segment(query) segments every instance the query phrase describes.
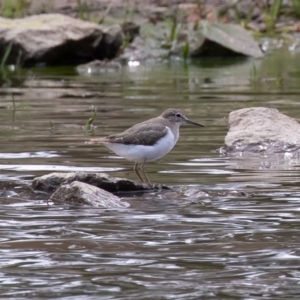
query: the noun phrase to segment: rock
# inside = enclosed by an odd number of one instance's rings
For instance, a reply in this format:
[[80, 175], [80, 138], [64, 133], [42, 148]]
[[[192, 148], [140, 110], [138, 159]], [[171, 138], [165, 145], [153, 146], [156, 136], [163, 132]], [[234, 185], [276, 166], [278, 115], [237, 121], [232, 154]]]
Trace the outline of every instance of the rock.
[[97, 187], [113, 193], [120, 192], [130, 192], [152, 190], [168, 189], [168, 187], [159, 185], [155, 185], [135, 182], [128, 179], [112, 177], [104, 173], [80, 172], [75, 172], [65, 173], [55, 172], [57, 173], [52, 173], [39, 177], [37, 177], [33, 180], [32, 185], [33, 189], [40, 190], [47, 192], [52, 192], [56, 189], [62, 184], [69, 184], [74, 181], [83, 182]]
[[134, 39], [132, 43], [125, 48], [120, 58], [127, 60], [161, 60], [173, 56], [182, 57], [184, 46], [189, 45], [189, 57], [216, 56], [249, 56], [257, 58], [262, 57], [263, 53], [258, 43], [254, 39], [251, 34], [240, 25], [233, 25], [201, 20], [197, 26], [193, 23], [183, 23], [177, 24], [173, 40], [170, 36], [172, 30], [172, 22], [163, 21], [155, 24], [147, 23], [140, 26], [140, 35]]
[[184, 196], [190, 198], [190, 199], [195, 198], [204, 198], [209, 197], [209, 194], [208, 193], [203, 191], [196, 188], [189, 188], [185, 190], [184, 189], [183, 194]]
[[12, 191], [5, 191], [7, 190], [4, 191], [0, 193], [0, 197], [4, 197], [8, 198], [13, 197], [17, 197], [19, 196], [16, 192]]
[[132, 22], [125, 22], [122, 26], [123, 31], [125, 36], [129, 43], [131, 43], [134, 39], [135, 37], [139, 35], [140, 26]]
[[74, 181], [70, 184], [62, 184], [52, 195], [49, 200], [54, 202], [56, 204], [81, 205], [87, 205], [95, 207], [112, 208], [126, 208], [130, 205], [126, 202], [122, 202], [120, 198], [104, 190], [88, 184], [78, 181]]
[[300, 124], [292, 118], [280, 113], [277, 109], [261, 107], [253, 107], [251, 108], [245, 108], [234, 111], [229, 114], [229, 131], [225, 138], [225, 145], [222, 150], [229, 155], [241, 155], [261, 154], [266, 155], [278, 153], [300, 153]]
[[100, 50], [95, 58], [100, 59], [112, 59], [118, 55], [121, 47], [125, 38], [125, 36], [123, 32], [123, 30], [120, 25], [116, 25], [106, 28], [101, 26], [100, 28], [102, 28], [103, 32], [103, 37], [99, 46]]
[[188, 22], [195, 23], [199, 22], [201, 13], [200, 10], [200, 6], [196, 3], [179, 3], [177, 9], [177, 19], [181, 22]]
[[187, 188], [186, 190], [182, 191], [183, 196], [190, 200], [202, 198], [203, 199], [208, 199], [215, 198], [219, 197], [224, 199], [225, 198], [245, 197], [249, 195], [243, 191], [232, 190], [216, 191], [217, 190], [211, 191], [207, 191], [200, 190], [196, 188]]
[[99, 74], [109, 72], [117, 72], [121, 70], [122, 69], [122, 65], [118, 62], [114, 61], [103, 60], [103, 61], [98, 60], [94, 60], [94, 61], [88, 63], [77, 66], [76, 69], [79, 74]]
[[121, 26], [105, 27], [93, 23], [84, 21], [59, 14], [42, 14], [14, 20], [4, 18], [0, 18], [0, 58], [11, 47], [6, 63], [9, 64], [20, 64], [24, 66], [29, 66], [37, 64], [55, 65], [60, 64], [77, 64], [87, 62], [96, 59], [112, 58], [116, 56], [123, 42], [124, 36]]
[[[195, 36], [199, 43], [198, 49], [197, 47], [191, 51], [191, 56], [231, 56], [242, 55], [257, 58], [263, 57], [263, 53], [259, 45], [252, 36], [249, 31], [245, 30], [242, 26], [233, 24], [226, 24], [215, 22], [210, 22], [205, 20], [201, 20], [200, 25], [199, 31]], [[202, 34], [204, 38], [201, 37], [201, 33]]]
[[[155, 60], [160, 60], [167, 57], [169, 52], [170, 51], [166, 48], [162, 48], [160, 44], [160, 41], [154, 38], [149, 38], [149, 39], [139, 36], [135, 38], [133, 42], [126, 47], [120, 57], [121, 59], [126, 61], [135, 60], [141, 61], [152, 60], [157, 61]], [[154, 25], [150, 24], [146, 24], [152, 27]]]

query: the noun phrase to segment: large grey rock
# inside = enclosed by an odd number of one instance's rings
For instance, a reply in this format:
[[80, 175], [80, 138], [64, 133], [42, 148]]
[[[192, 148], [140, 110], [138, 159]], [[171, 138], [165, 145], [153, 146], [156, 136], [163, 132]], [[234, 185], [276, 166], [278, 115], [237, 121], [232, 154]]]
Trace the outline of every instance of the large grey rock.
[[0, 57], [3, 57], [4, 53], [9, 50], [11, 44], [11, 49], [6, 63], [11, 64], [19, 63], [26, 66], [41, 63], [50, 65], [55, 64], [60, 64], [81, 63], [97, 59], [112, 58], [116, 56], [124, 39], [124, 34], [120, 26], [104, 27], [94, 23], [84, 21], [59, 14], [42, 14], [28, 17], [21, 19], [13, 19], [0, 18]]
[[125, 178], [120, 178], [112, 177], [104, 173], [82, 172], [75, 172], [65, 173], [55, 172], [39, 177], [35, 178], [32, 183], [32, 187], [37, 190], [41, 190], [47, 192], [52, 192], [58, 188], [62, 184], [69, 184], [74, 181], [78, 181], [86, 183], [97, 187], [113, 193], [118, 192], [130, 192], [148, 190], [167, 188], [166, 186], [155, 185], [155, 186], [144, 183], [135, 182]]
[[182, 57], [184, 47], [189, 46], [188, 54], [192, 57], [211, 56], [249, 56], [257, 58], [264, 56], [258, 42], [253, 37], [250, 32], [246, 30], [240, 25], [224, 24], [216, 22], [212, 22], [201, 20], [198, 27], [191, 23], [183, 24], [177, 24], [175, 33], [173, 39], [169, 38], [173, 26], [171, 22], [164, 21], [153, 24], [148, 22], [140, 26], [140, 35], [134, 39], [134, 41], [125, 48], [120, 58], [127, 60], [158, 60], [174, 56]]
[[52, 201], [56, 204], [81, 205], [87, 205], [95, 207], [112, 208], [125, 208], [130, 206], [127, 202], [122, 202], [120, 198], [104, 190], [88, 184], [77, 181], [75, 181], [70, 184], [63, 184], [54, 192], [50, 198], [50, 201]]
[[[263, 53], [260, 47], [258, 42], [256, 42], [251, 33], [243, 28], [242, 26], [234, 24], [226, 24], [215, 22], [211, 22], [205, 20], [201, 21], [200, 33], [196, 34], [196, 39], [198, 39], [199, 47], [194, 48], [191, 54], [193, 56], [219, 56], [217, 55], [225, 56], [229, 55], [231, 56], [238, 54], [258, 58], [263, 57]], [[203, 35], [203, 39], [201, 39], [201, 34]]]
[[228, 154], [238, 155], [243, 154], [261, 154], [266, 155], [270, 154], [291, 152], [296, 154], [300, 152], [300, 124], [292, 118], [280, 113], [277, 109], [261, 107], [252, 107], [237, 110], [230, 113], [229, 116], [229, 131], [225, 138], [225, 147], [222, 149]]

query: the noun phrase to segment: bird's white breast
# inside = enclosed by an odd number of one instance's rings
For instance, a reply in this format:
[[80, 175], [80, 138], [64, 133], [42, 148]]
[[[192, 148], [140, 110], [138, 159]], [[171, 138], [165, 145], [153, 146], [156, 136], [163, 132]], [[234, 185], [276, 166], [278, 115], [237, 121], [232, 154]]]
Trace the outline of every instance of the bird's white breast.
[[105, 143], [105, 147], [106, 146], [118, 155], [125, 158], [130, 161], [141, 162], [154, 161], [162, 157], [172, 150], [176, 143], [178, 139], [179, 135], [174, 136], [171, 130], [167, 127], [168, 131], [166, 135], [153, 145], [152, 146], [138, 145], [126, 145], [119, 143]]

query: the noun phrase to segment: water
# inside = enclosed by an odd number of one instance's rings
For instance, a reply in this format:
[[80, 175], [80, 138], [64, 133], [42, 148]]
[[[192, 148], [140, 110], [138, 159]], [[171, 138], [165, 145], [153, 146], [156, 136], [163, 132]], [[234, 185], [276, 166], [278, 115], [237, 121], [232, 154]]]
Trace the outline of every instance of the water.
[[[216, 150], [222, 146], [227, 130], [226, 119], [229, 112], [239, 108], [255, 106], [276, 107], [282, 112], [297, 119], [300, 114], [300, 55], [281, 50], [268, 55], [262, 60], [239, 60], [235, 61], [209, 60], [194, 62], [186, 69], [179, 63], [141, 66], [137, 68], [125, 68], [121, 73], [109, 73], [92, 76], [79, 76], [71, 69], [35, 69], [14, 73], [2, 79], [0, 114], [1, 143], [0, 166], [1, 209], [0, 218], [0, 298], [5, 299], [224, 299], [298, 299], [300, 292], [300, 257], [299, 160], [277, 160], [222, 157]], [[35, 194], [22, 186], [37, 176], [56, 171], [98, 171], [121, 177], [135, 179], [131, 163], [117, 157], [106, 148], [88, 146], [83, 143], [92, 136], [101, 136], [119, 132], [138, 122], [157, 115], [169, 107], [182, 108], [189, 118], [204, 124], [204, 128], [182, 126], [180, 140], [173, 151], [158, 162], [146, 164], [151, 181], [172, 185], [176, 191], [170, 191], [132, 195], [125, 199], [132, 205], [129, 209], [113, 210], [83, 207], [66, 207], [47, 205], [47, 194]], [[92, 114], [92, 106], [98, 107], [93, 133], [86, 131], [84, 125]]]

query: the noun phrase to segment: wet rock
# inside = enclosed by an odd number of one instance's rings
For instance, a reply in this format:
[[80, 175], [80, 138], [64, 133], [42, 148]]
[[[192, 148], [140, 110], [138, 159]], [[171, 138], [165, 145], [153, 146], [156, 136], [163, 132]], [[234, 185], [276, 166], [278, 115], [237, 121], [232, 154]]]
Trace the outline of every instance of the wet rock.
[[200, 198], [205, 197], [203, 198], [209, 197], [209, 194], [208, 193], [203, 191], [196, 188], [189, 188], [187, 189], [183, 192], [183, 193], [185, 197], [192, 198]]
[[228, 155], [251, 155], [255, 154], [264, 155], [268, 155], [278, 153], [292, 153], [296, 154], [300, 153], [300, 126], [298, 122], [292, 118], [280, 113], [277, 109], [261, 107], [253, 107], [251, 108], [245, 108], [234, 111], [229, 114], [229, 131], [225, 138], [225, 146], [221, 149]]
[[12, 191], [4, 191], [0, 193], [0, 197], [7, 197], [5, 198], [15, 197], [19, 196], [16, 192]]
[[121, 70], [122, 69], [122, 65], [118, 62], [114, 61], [103, 60], [103, 61], [98, 60], [94, 60], [94, 61], [84, 64], [77, 66], [76, 69], [79, 74], [97, 74], [109, 72], [117, 72]]
[[218, 197], [227, 198], [244, 197], [248, 197], [248, 194], [243, 191], [232, 190], [218, 191], [206, 191], [200, 190], [196, 188], [188, 188], [182, 192], [184, 196], [191, 200], [193, 199], [204, 198], [214, 198]]
[[78, 181], [74, 181], [70, 184], [62, 184], [52, 195], [49, 200], [54, 202], [56, 204], [81, 205], [87, 205], [95, 207], [112, 208], [125, 208], [130, 206], [127, 202], [122, 202], [120, 198], [104, 190], [94, 186], [84, 183]]
[[152, 190], [168, 189], [168, 186], [155, 185], [135, 182], [129, 179], [112, 177], [104, 173], [80, 172], [75, 172], [65, 173], [55, 172], [57, 173], [52, 173], [39, 177], [35, 178], [32, 183], [33, 189], [40, 190], [48, 192], [52, 192], [58, 188], [62, 184], [69, 184], [75, 181], [83, 182], [97, 187], [113, 193], [120, 192], [130, 192]]
[[[54, 65], [55, 64], [76, 64], [98, 59], [111, 58], [116, 56], [123, 42], [124, 36], [121, 26], [105, 27], [89, 22], [84, 21], [59, 14], [42, 14], [14, 20], [4, 18], [0, 18], [0, 57], [3, 57], [5, 51], [9, 51], [9, 53], [6, 64], [20, 64], [26, 66], [38, 64]], [[11, 44], [10, 52], [9, 50]]]

